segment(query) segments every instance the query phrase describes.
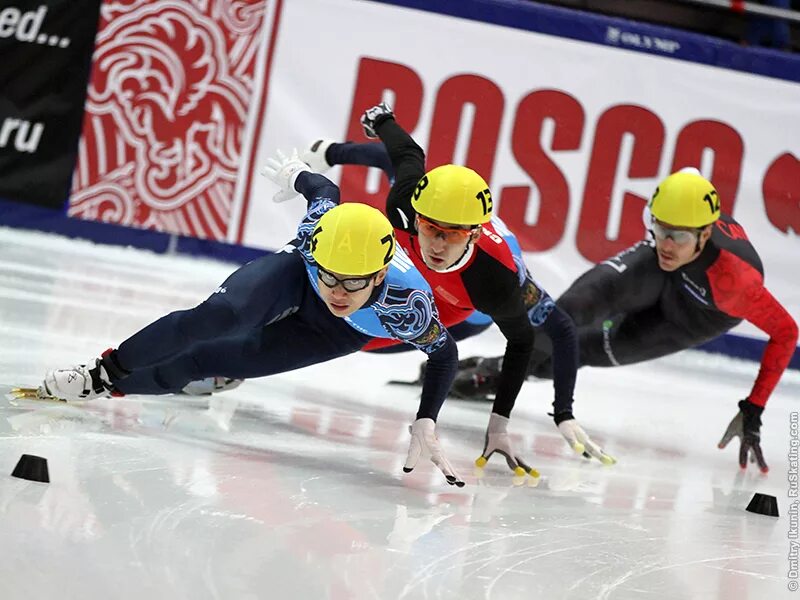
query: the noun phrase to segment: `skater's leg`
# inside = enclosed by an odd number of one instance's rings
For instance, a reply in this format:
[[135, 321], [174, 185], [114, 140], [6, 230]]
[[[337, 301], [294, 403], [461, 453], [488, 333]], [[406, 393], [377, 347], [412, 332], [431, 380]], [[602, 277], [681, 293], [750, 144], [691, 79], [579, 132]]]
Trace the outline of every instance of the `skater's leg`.
[[235, 379], [246, 379], [276, 374], [319, 363], [360, 350], [369, 338], [353, 329], [344, 320], [333, 316], [317, 297], [311, 312], [307, 303], [297, 313], [241, 337], [220, 339], [196, 345], [173, 359], [162, 364], [136, 371], [117, 383], [118, 389], [127, 394], [159, 394], [179, 392], [188, 382], [219, 375]]
[[325, 157], [329, 165], [346, 165], [350, 164], [377, 167], [384, 171], [390, 181], [394, 180], [395, 173], [390, 157], [383, 143], [359, 143], [347, 142], [345, 143], [333, 143], [326, 150]]
[[302, 257], [297, 253], [281, 252], [254, 260], [236, 271], [203, 303], [194, 308], [171, 313], [149, 325], [120, 344], [114, 358], [123, 370], [132, 371], [163, 362], [169, 358], [180, 354], [194, 344], [217, 338], [244, 335], [251, 329], [283, 317], [295, 311], [308, 284]]
[[[607, 319], [599, 324], [579, 328], [580, 366], [611, 367], [637, 363], [669, 355], [699, 345], [724, 333], [737, 323], [732, 319], [700, 322], [685, 317], [669, 318], [661, 304], [638, 312]], [[532, 365], [531, 374], [537, 377], [552, 378], [553, 362], [547, 357]], [[671, 309], [669, 313], [688, 315], [688, 311], [680, 313]], [[674, 301], [682, 301], [677, 295]]]

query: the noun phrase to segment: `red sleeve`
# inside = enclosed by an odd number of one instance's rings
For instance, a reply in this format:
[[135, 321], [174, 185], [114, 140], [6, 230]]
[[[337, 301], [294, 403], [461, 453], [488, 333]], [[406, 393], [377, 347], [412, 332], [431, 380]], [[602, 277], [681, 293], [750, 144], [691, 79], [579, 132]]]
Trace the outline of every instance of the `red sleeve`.
[[732, 316], [744, 319], [771, 336], [762, 357], [760, 370], [749, 397], [750, 402], [763, 407], [781, 377], [795, 350], [798, 338], [798, 326], [792, 317], [764, 286], [762, 274], [750, 264], [728, 251], [722, 250], [718, 259], [707, 272], [715, 304], [722, 311]]

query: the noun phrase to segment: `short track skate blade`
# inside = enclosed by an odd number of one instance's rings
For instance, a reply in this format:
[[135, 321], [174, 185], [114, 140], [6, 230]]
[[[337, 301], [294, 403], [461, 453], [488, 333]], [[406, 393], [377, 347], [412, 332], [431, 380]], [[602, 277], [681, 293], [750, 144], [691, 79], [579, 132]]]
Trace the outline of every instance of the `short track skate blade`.
[[34, 400], [52, 402], [65, 402], [65, 401], [46, 394], [41, 392], [39, 388], [30, 388], [20, 387], [18, 388], [12, 388], [10, 392], [10, 396], [15, 399]]

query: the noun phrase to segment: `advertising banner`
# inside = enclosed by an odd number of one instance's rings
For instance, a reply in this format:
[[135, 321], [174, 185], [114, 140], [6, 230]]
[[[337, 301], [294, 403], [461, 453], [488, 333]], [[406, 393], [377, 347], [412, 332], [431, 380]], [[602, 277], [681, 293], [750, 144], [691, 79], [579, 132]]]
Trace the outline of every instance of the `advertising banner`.
[[100, 0], [7, 0], [0, 4], [0, 130], [0, 198], [52, 208], [63, 208], [67, 201], [81, 127], [91, 55], [95, 37]]
[[70, 216], [220, 241], [231, 239], [232, 205], [245, 186], [237, 186], [243, 154], [248, 154], [258, 115], [251, 107], [257, 106], [265, 79], [254, 80], [254, 73], [263, 73], [274, 8], [279, 2], [260, 0], [163, 0], [155, 1], [104, 2], [94, 56], [83, 131], [68, 212]]
[[[394, 105], [398, 120], [426, 150], [429, 167], [452, 162], [474, 167], [490, 184], [499, 214], [519, 238], [534, 276], [556, 295], [588, 267], [624, 249], [643, 237], [642, 210], [660, 179], [683, 166], [696, 166], [716, 184], [724, 210], [740, 221], [763, 259], [768, 288], [800, 319], [800, 289], [794, 276], [800, 254], [800, 122], [795, 115], [800, 102], [800, 85], [793, 82], [645, 53], [379, 3], [344, 0], [306, 0], [283, 4], [280, 32], [271, 58], [269, 94], [264, 99], [262, 127], [249, 166], [252, 174], [276, 148], [304, 147], [317, 138], [364, 140], [357, 120], [364, 109], [384, 99]], [[276, 249], [292, 236], [305, 202], [274, 204], [269, 200], [276, 190], [263, 177], [254, 176], [243, 202], [240, 243]], [[334, 168], [330, 176], [341, 184], [343, 199], [381, 205], [389, 185], [380, 174], [357, 167]], [[741, 330], [759, 335], [754, 328], [744, 324]]]

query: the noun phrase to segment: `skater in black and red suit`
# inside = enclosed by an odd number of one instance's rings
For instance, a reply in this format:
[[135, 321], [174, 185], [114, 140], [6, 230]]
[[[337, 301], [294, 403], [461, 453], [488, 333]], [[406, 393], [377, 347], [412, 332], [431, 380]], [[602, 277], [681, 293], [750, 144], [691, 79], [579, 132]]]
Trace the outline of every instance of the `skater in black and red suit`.
[[[733, 437], [740, 437], [739, 464], [745, 469], [749, 453], [763, 472], [769, 471], [760, 447], [760, 418], [769, 397], [791, 359], [798, 341], [798, 328], [794, 319], [764, 286], [763, 264], [741, 225], [731, 217], [720, 213], [719, 197], [713, 185], [692, 167], [670, 175], [656, 189], [649, 206], [652, 240], [646, 240], [597, 265], [579, 277], [555, 303], [577, 323], [580, 348], [580, 366], [610, 367], [635, 363], [675, 353], [713, 339], [746, 320], [769, 335], [758, 375], [748, 397], [738, 403], [739, 410], [718, 445], [724, 449]], [[481, 395], [496, 384], [498, 359], [484, 359], [477, 368], [473, 357], [456, 376], [462, 387], [478, 380], [474, 372], [480, 369]], [[552, 376], [551, 350], [540, 336], [530, 368], [530, 375], [547, 378]]]

